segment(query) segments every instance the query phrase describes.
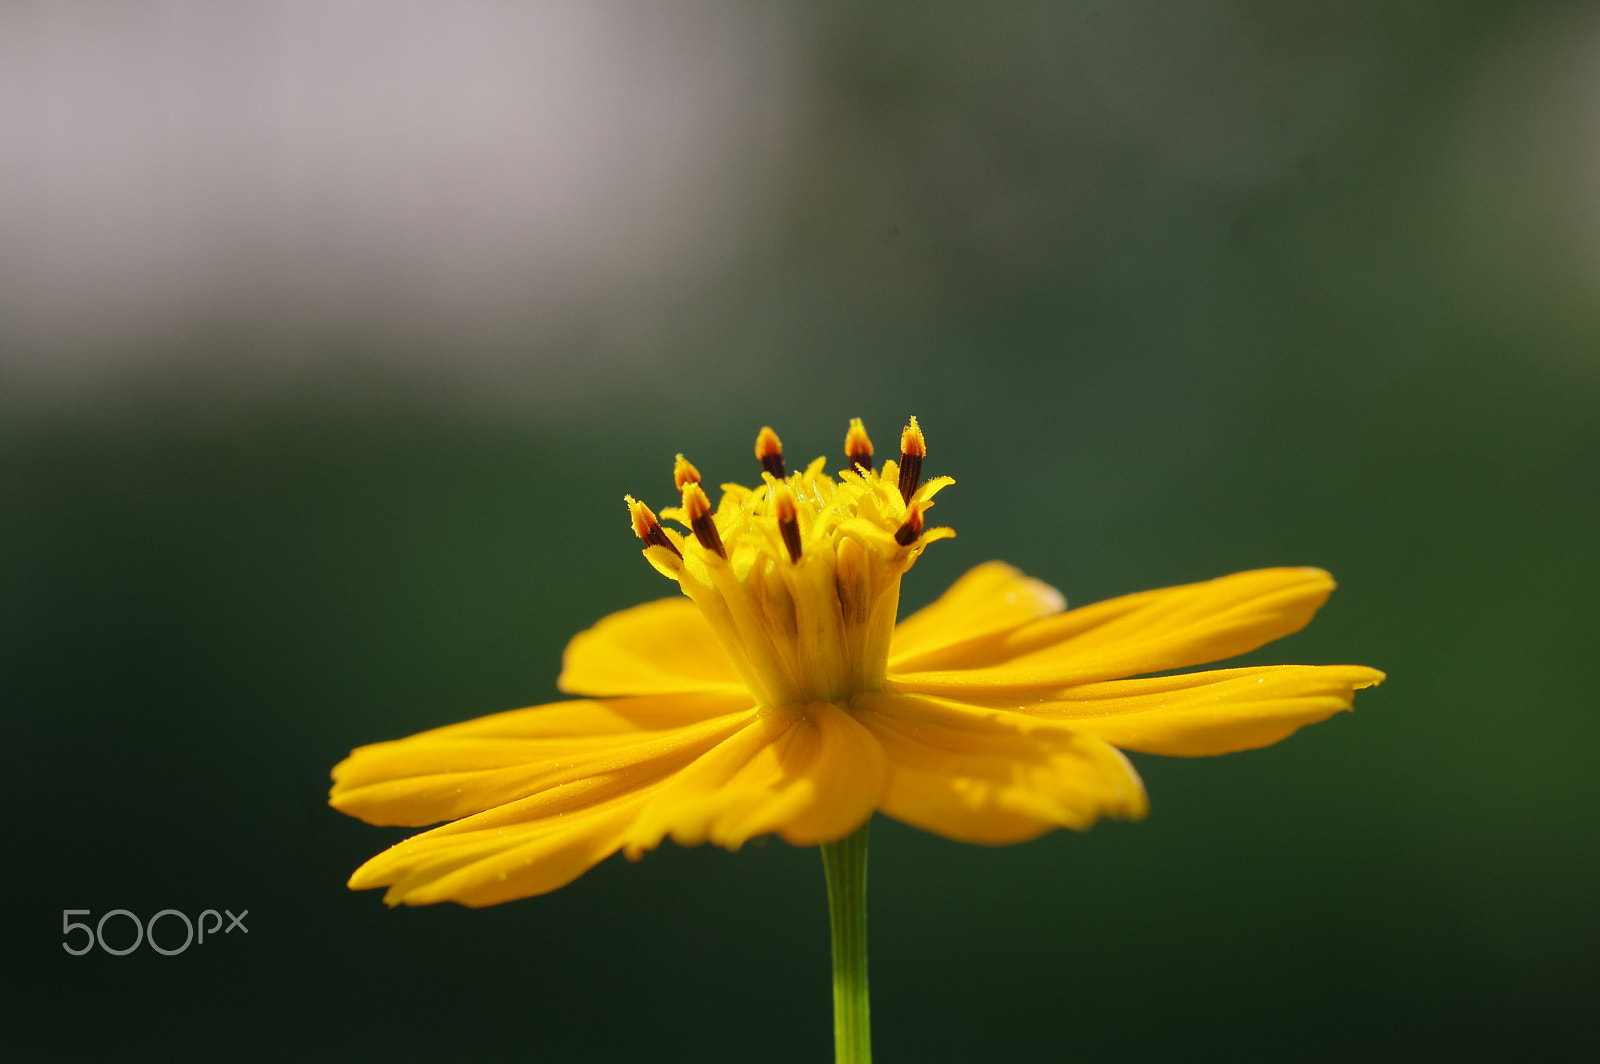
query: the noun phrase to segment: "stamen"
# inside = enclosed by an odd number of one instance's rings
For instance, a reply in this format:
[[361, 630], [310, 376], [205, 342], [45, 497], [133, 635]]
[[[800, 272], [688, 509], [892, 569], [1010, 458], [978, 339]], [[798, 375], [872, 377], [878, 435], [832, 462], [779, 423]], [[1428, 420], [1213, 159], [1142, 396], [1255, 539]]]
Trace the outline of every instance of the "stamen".
[[776, 485], [773, 494], [774, 507], [779, 530], [792, 562], [798, 564], [802, 551], [796, 504], [791, 490], [783, 483]]
[[924, 521], [921, 504], [909, 507], [905, 520], [894, 533], [894, 540], [902, 546], [909, 546], [919, 538], [924, 528]]
[[909, 425], [903, 429], [901, 439], [901, 453], [899, 467], [898, 487], [904, 501], [909, 504], [920, 482], [922, 461], [926, 453], [926, 444], [916, 418], [912, 415]]
[[697, 468], [689, 462], [682, 454], [677, 454], [673, 472], [675, 488], [681, 492], [686, 484], [693, 483], [698, 485], [701, 481], [701, 476]]
[[682, 487], [683, 508], [696, 538], [704, 548], [726, 559], [726, 552], [712, 514], [710, 501], [698, 482], [689, 482]]
[[851, 467], [857, 468], [864, 474], [871, 473], [874, 449], [860, 418], [852, 418], [845, 442], [845, 449], [847, 461]]
[[630, 496], [625, 496], [632, 521], [633, 528], [638, 538], [647, 544], [664, 547], [681, 558], [681, 553], [665, 533], [656, 516], [647, 505], [634, 499]]
[[761, 464], [764, 471], [781, 480], [787, 474], [780, 439], [771, 427], [764, 427], [760, 430], [755, 446], [755, 454]]

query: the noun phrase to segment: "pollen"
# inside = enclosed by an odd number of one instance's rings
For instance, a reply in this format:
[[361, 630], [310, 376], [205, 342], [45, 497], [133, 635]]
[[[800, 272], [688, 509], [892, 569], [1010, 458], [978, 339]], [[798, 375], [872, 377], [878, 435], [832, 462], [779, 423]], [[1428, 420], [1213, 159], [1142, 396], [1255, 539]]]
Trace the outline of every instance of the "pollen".
[[686, 484], [699, 484], [702, 478], [697, 468], [680, 453], [676, 456], [673, 473], [674, 485], [677, 490], [682, 492]]
[[907, 426], [901, 432], [901, 453], [899, 467], [898, 488], [905, 503], [909, 505], [920, 483], [922, 462], [926, 454], [926, 442], [914, 415]]
[[625, 500], [630, 512], [634, 531], [639, 539], [649, 545], [664, 547], [681, 558], [681, 553], [665, 533], [656, 516], [647, 505], [634, 499], [630, 496], [625, 496]]
[[784, 479], [786, 471], [781, 442], [773, 428], [763, 426], [758, 435], [755, 446], [755, 456], [760, 461], [763, 471], [780, 480]]
[[726, 552], [712, 512], [708, 497], [697, 480], [682, 485], [683, 511], [696, 538], [703, 547], [721, 557], [726, 558]]
[[924, 527], [924, 520], [921, 505], [913, 505], [908, 508], [906, 517], [894, 534], [895, 541], [902, 546], [908, 546], [915, 542], [921, 535]]
[[857, 469], [864, 474], [872, 472], [873, 446], [861, 418], [852, 418], [845, 440], [845, 453], [850, 467]]
[[787, 485], [780, 483], [773, 488], [773, 499], [775, 515], [781, 537], [792, 563], [799, 564], [802, 552], [802, 546], [798, 521], [798, 513], [793, 493]]

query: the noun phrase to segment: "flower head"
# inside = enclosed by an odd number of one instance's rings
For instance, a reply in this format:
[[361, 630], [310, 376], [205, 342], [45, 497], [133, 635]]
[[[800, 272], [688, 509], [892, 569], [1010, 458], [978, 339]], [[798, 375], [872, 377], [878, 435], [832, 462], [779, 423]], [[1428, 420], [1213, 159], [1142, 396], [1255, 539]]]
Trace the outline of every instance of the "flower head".
[[625, 499], [646, 560], [684, 593], [609, 616], [568, 644], [559, 686], [583, 698], [499, 714], [359, 749], [335, 768], [331, 804], [370, 823], [415, 826], [450, 821], [392, 847], [356, 870], [351, 888], [387, 887], [387, 902], [489, 904], [555, 890], [619, 849], [635, 858], [669, 836], [684, 846], [711, 841], [730, 848], [769, 832], [804, 846], [848, 836], [876, 810], [953, 839], [996, 845], [1031, 838], [1055, 827], [1085, 828], [1102, 816], [1139, 817], [1147, 810], [1143, 785], [1120, 749], [1191, 757], [1265, 746], [1351, 705], [1353, 691], [1382, 681], [1383, 673], [1360, 666], [1268, 666], [1148, 677], [1240, 654], [1303, 627], [1335, 586], [1326, 572], [1305, 568], [1268, 569], [1128, 596], [1067, 612], [1059, 592], [997, 561], [977, 566], [928, 607], [896, 623], [900, 581], [928, 545], [955, 533], [925, 520], [947, 478], [921, 479], [926, 442], [914, 417], [902, 433], [899, 458], [873, 466], [874, 449], [860, 420], [852, 422], [845, 443], [847, 469], [829, 477], [822, 458], [791, 474], [775, 431], [763, 427], [756, 444], [760, 485], [724, 484], [714, 509], [697, 468], [679, 455], [673, 473], [681, 505], [660, 511], [685, 531], [667, 528], [644, 502]]

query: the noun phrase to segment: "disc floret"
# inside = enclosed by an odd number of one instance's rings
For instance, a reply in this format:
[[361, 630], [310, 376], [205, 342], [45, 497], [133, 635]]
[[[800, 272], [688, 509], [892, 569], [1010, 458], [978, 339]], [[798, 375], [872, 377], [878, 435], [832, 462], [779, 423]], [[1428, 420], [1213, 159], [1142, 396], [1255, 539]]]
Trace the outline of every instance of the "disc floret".
[[915, 462], [888, 461], [874, 470], [864, 428], [854, 420], [846, 445], [849, 467], [833, 477], [823, 472], [828, 460], [818, 457], [803, 470], [785, 474], [781, 445], [771, 428], [762, 428], [755, 452], [763, 467], [761, 483], [753, 488], [725, 483], [714, 511], [694, 466], [678, 455], [674, 478], [683, 505], [661, 510], [661, 516], [682, 525], [686, 533], [662, 527], [645, 504], [627, 499], [646, 558], [695, 602], [759, 705], [770, 707], [813, 702], [845, 703], [856, 693], [882, 690], [901, 579], [929, 543], [955, 535], [949, 528], [925, 526], [923, 516], [936, 493], [954, 481], [942, 476], [920, 484], [923, 437], [913, 418], [902, 439], [914, 439]]

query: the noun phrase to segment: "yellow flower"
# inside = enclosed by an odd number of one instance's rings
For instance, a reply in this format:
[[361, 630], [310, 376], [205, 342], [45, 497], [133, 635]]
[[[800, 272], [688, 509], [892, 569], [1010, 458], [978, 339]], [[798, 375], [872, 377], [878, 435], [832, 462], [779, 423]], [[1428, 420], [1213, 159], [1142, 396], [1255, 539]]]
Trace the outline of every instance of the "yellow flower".
[[487, 905], [555, 890], [620, 849], [634, 859], [669, 836], [683, 846], [712, 842], [732, 849], [770, 832], [801, 846], [850, 836], [875, 810], [952, 839], [993, 845], [1029, 839], [1055, 827], [1085, 829], [1100, 816], [1141, 817], [1148, 804], [1141, 781], [1120, 750], [1195, 757], [1265, 746], [1351, 705], [1354, 690], [1380, 683], [1384, 674], [1361, 666], [1268, 666], [1149, 676], [1239, 655], [1303, 627], [1335, 587], [1327, 572], [1309, 568], [1266, 569], [1118, 598], [1066, 612], [1058, 591], [997, 561], [973, 568], [931, 605], [896, 624], [900, 579], [930, 543], [955, 533], [923, 523], [947, 477], [921, 482], [925, 442], [914, 418], [902, 435], [900, 458], [875, 470], [868, 436], [857, 419], [845, 440], [848, 469], [830, 478], [820, 457], [801, 472], [787, 473], [778, 436], [763, 428], [755, 450], [764, 468], [760, 487], [726, 486], [714, 512], [695, 468], [680, 456], [674, 473], [683, 507], [662, 512], [689, 532], [665, 530], [646, 505], [626, 500], [646, 559], [684, 593], [607, 616], [568, 644], [559, 687], [584, 698], [507, 712], [357, 749], [334, 770], [331, 804], [372, 824], [417, 826], [450, 821], [395, 845], [355, 871], [351, 888], [387, 887], [387, 903]]

